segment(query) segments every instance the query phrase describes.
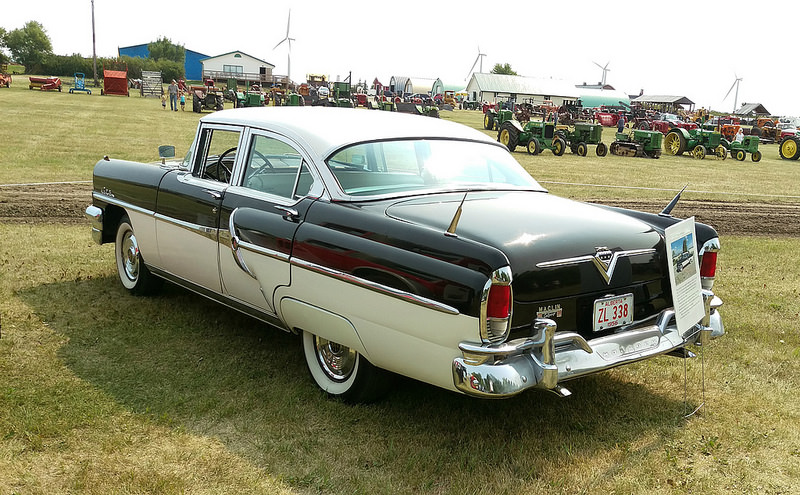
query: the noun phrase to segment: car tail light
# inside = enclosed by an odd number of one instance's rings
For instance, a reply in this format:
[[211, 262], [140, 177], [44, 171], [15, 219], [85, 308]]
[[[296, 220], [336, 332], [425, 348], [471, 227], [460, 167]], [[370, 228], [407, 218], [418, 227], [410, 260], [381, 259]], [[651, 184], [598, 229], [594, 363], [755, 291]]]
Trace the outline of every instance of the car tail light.
[[710, 278], [714, 278], [715, 276], [717, 260], [717, 252], [712, 252], [710, 251], [703, 254], [700, 272], [702, 277]]
[[500, 343], [506, 340], [510, 329], [512, 309], [511, 268], [505, 267], [494, 272], [491, 279], [486, 282], [481, 300], [480, 334], [483, 342], [488, 343]]
[[490, 289], [487, 306], [487, 317], [490, 319], [507, 319], [510, 314], [511, 303], [510, 298], [511, 291], [510, 286], [504, 285], [492, 285]]
[[700, 272], [702, 288], [710, 291], [713, 287], [715, 278], [717, 263], [717, 254], [720, 249], [719, 238], [714, 238], [704, 243], [700, 251]]

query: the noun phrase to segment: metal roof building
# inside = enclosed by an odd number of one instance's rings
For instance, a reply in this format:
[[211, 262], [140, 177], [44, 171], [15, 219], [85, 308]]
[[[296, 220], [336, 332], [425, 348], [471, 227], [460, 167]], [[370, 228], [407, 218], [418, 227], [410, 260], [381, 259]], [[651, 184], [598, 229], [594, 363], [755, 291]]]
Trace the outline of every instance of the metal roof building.
[[744, 103], [741, 107], [734, 112], [735, 115], [739, 115], [750, 116], [755, 115], [759, 116], [764, 115], [771, 115], [762, 104], [758, 103]]
[[680, 110], [685, 110], [694, 111], [694, 102], [684, 96], [656, 95], [643, 95], [631, 100], [634, 103], [639, 103], [645, 108], [663, 112], [676, 113]]
[[534, 104], [540, 104], [545, 100], [549, 100], [558, 106], [568, 103], [574, 103], [580, 96], [581, 92], [573, 85], [560, 80], [535, 78], [509, 75], [480, 73], [473, 73], [466, 89], [469, 94], [469, 100], [495, 102], [499, 100], [511, 99], [519, 103], [529, 101]]

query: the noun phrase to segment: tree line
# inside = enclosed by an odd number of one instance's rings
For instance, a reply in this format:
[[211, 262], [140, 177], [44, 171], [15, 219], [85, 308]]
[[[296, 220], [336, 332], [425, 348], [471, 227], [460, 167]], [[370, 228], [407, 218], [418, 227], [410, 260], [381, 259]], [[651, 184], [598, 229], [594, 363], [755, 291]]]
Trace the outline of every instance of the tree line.
[[[38, 21], [29, 21], [21, 28], [8, 31], [0, 26], [0, 63], [5, 64], [13, 62], [24, 66], [26, 74], [35, 74], [71, 77], [75, 73], [84, 73], [88, 78], [93, 76], [93, 60], [79, 54], [67, 55], [57, 55], [53, 53], [52, 43], [43, 26]], [[120, 70], [127, 65], [128, 77], [135, 79], [141, 78], [142, 71], [161, 71], [163, 81], [185, 78], [184, 62], [186, 53], [183, 45], [173, 44], [166, 36], [148, 44], [149, 58], [144, 58], [124, 56], [119, 58], [97, 58], [98, 77], [102, 79], [102, 69]]]

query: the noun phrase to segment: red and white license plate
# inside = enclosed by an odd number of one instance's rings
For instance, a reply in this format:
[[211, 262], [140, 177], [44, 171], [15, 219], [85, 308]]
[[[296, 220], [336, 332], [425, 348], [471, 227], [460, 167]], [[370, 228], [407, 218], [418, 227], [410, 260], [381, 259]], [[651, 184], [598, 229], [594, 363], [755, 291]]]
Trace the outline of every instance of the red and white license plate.
[[628, 324], [633, 321], [634, 300], [633, 293], [616, 296], [595, 300], [594, 305], [594, 317], [593, 330], [597, 332]]

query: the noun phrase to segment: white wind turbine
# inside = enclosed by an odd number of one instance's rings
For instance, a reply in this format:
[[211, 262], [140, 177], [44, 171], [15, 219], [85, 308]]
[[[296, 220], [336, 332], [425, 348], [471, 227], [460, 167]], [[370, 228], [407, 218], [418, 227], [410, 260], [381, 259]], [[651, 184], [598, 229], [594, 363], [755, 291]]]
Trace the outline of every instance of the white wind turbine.
[[284, 38], [277, 44], [274, 46], [273, 50], [277, 49], [279, 46], [285, 42], [287, 42], [288, 47], [287, 56], [287, 77], [291, 82], [291, 42], [296, 40], [290, 37], [290, 29], [291, 9], [289, 9], [287, 20], [287, 25], [286, 34]]
[[735, 95], [734, 99], [733, 112], [736, 112], [737, 108], [739, 83], [744, 79], [735, 74], [735, 80], [723, 99], [723, 101], [727, 98], [732, 90], [736, 87]]
[[469, 78], [473, 71], [476, 65], [480, 62], [479, 71], [479, 73], [482, 73], [482, 65], [483, 57], [487, 56], [486, 55], [486, 54], [481, 53], [480, 48], [478, 45], [478, 53], [473, 65], [468, 73], [468, 74], [465, 79], [466, 80]]
[[606, 78], [607, 72], [611, 70], [607, 68], [610, 62], [611, 61], [607, 62], [605, 66], [601, 66], [598, 62], [592, 62], [597, 66], [602, 69], [603, 73], [602, 72], [601, 86], [605, 86], [606, 82]]

